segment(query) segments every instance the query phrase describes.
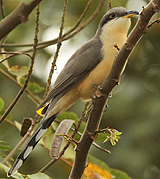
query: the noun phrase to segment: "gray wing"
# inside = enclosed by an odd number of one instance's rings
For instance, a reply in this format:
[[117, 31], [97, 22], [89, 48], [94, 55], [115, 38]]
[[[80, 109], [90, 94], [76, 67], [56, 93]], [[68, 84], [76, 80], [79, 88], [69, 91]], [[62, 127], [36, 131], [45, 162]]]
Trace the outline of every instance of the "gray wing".
[[[57, 78], [52, 89], [46, 97], [42, 102], [38, 108], [39, 110], [46, 102], [50, 102], [54, 98], [58, 99], [65, 95], [67, 93], [79, 83], [92, 69], [96, 67], [98, 63], [102, 60], [101, 49], [102, 45], [100, 40], [98, 38], [94, 38], [85, 44], [73, 54], [66, 64], [61, 72]], [[57, 98], [58, 94], [60, 96]]]

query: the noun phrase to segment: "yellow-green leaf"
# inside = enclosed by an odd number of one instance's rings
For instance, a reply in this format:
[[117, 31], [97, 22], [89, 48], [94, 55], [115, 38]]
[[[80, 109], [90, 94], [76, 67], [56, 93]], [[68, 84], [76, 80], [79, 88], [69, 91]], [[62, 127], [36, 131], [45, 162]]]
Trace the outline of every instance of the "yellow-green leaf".
[[28, 87], [28, 89], [32, 92], [36, 93], [40, 93], [40, 92], [44, 91], [45, 88], [40, 86], [38, 83], [33, 82], [29, 82]]
[[[12, 115], [13, 114], [9, 113], [6, 118], [10, 120], [12, 119]], [[0, 110], [0, 115], [3, 115], [5, 113], [5, 109], [1, 109], [3, 110]]]
[[2, 98], [0, 98], [0, 112], [2, 110], [4, 106], [4, 102]]
[[43, 173], [36, 173], [38, 174], [28, 175], [26, 176], [30, 179], [51, 179], [49, 176]]
[[[38, 83], [33, 82], [29, 82], [28, 85], [27, 89], [28, 89], [32, 92], [36, 93], [40, 93], [40, 92], [44, 91], [45, 88], [40, 86]], [[23, 85], [24, 85], [25, 81], [25, 78], [21, 76], [18, 76], [17, 79], [18, 84]]]
[[16, 80], [17, 79], [18, 84], [23, 85], [24, 85], [25, 81], [25, 78], [21, 76], [17, 76]]
[[79, 120], [78, 119], [78, 118], [76, 114], [72, 112], [64, 112], [60, 114], [56, 117], [61, 121], [65, 119]]
[[8, 145], [6, 145], [6, 142], [2, 141], [0, 141], [0, 150], [3, 151], [9, 151], [13, 149]]
[[[8, 173], [8, 172], [10, 168], [7, 166], [1, 163], [0, 164], [0, 169], [4, 171], [6, 172], [4, 173]], [[17, 172], [18, 173], [15, 173], [12, 177], [12, 178], [19, 179], [24, 179], [24, 178], [21, 174]]]
[[125, 172], [118, 170], [114, 169], [110, 169], [110, 171], [111, 175], [118, 179], [131, 179]]
[[14, 65], [16, 66], [11, 66], [13, 67], [9, 68], [9, 71], [8, 69], [9, 73], [13, 74], [11, 75], [19, 76], [23, 76], [27, 75], [28, 71], [29, 68], [26, 66], [22, 66]]

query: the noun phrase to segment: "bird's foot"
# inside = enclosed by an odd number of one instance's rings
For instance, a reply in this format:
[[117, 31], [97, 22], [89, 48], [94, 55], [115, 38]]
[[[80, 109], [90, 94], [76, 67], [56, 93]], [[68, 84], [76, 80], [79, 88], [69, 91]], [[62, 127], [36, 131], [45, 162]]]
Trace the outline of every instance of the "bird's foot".
[[95, 95], [94, 93], [94, 98], [104, 96], [104, 94], [102, 94], [101, 90], [102, 92], [102, 88], [101, 85], [98, 85], [94, 84], [94, 88], [96, 88]]

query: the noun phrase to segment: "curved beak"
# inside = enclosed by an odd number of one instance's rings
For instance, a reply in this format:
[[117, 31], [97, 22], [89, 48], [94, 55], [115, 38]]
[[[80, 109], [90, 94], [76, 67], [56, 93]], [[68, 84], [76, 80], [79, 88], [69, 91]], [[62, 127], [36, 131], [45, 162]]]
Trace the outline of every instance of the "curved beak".
[[127, 11], [126, 15], [125, 13], [123, 17], [128, 18], [130, 18], [135, 15], [139, 15], [139, 12], [138, 11], [130, 10], [131, 11]]

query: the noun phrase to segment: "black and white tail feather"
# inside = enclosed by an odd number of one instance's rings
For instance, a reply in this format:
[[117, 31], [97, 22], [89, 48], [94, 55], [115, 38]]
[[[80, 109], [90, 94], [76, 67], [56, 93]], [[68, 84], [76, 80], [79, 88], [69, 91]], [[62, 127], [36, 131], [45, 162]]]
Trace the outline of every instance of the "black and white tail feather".
[[39, 141], [47, 130], [56, 117], [57, 116], [56, 114], [50, 117], [51, 118], [46, 119], [46, 117], [43, 118], [40, 123], [31, 137], [29, 141], [17, 158], [14, 163], [10, 170], [9, 171], [7, 175], [9, 177], [15, 173], [16, 173], [16, 172], [22, 165], [34, 148]]

